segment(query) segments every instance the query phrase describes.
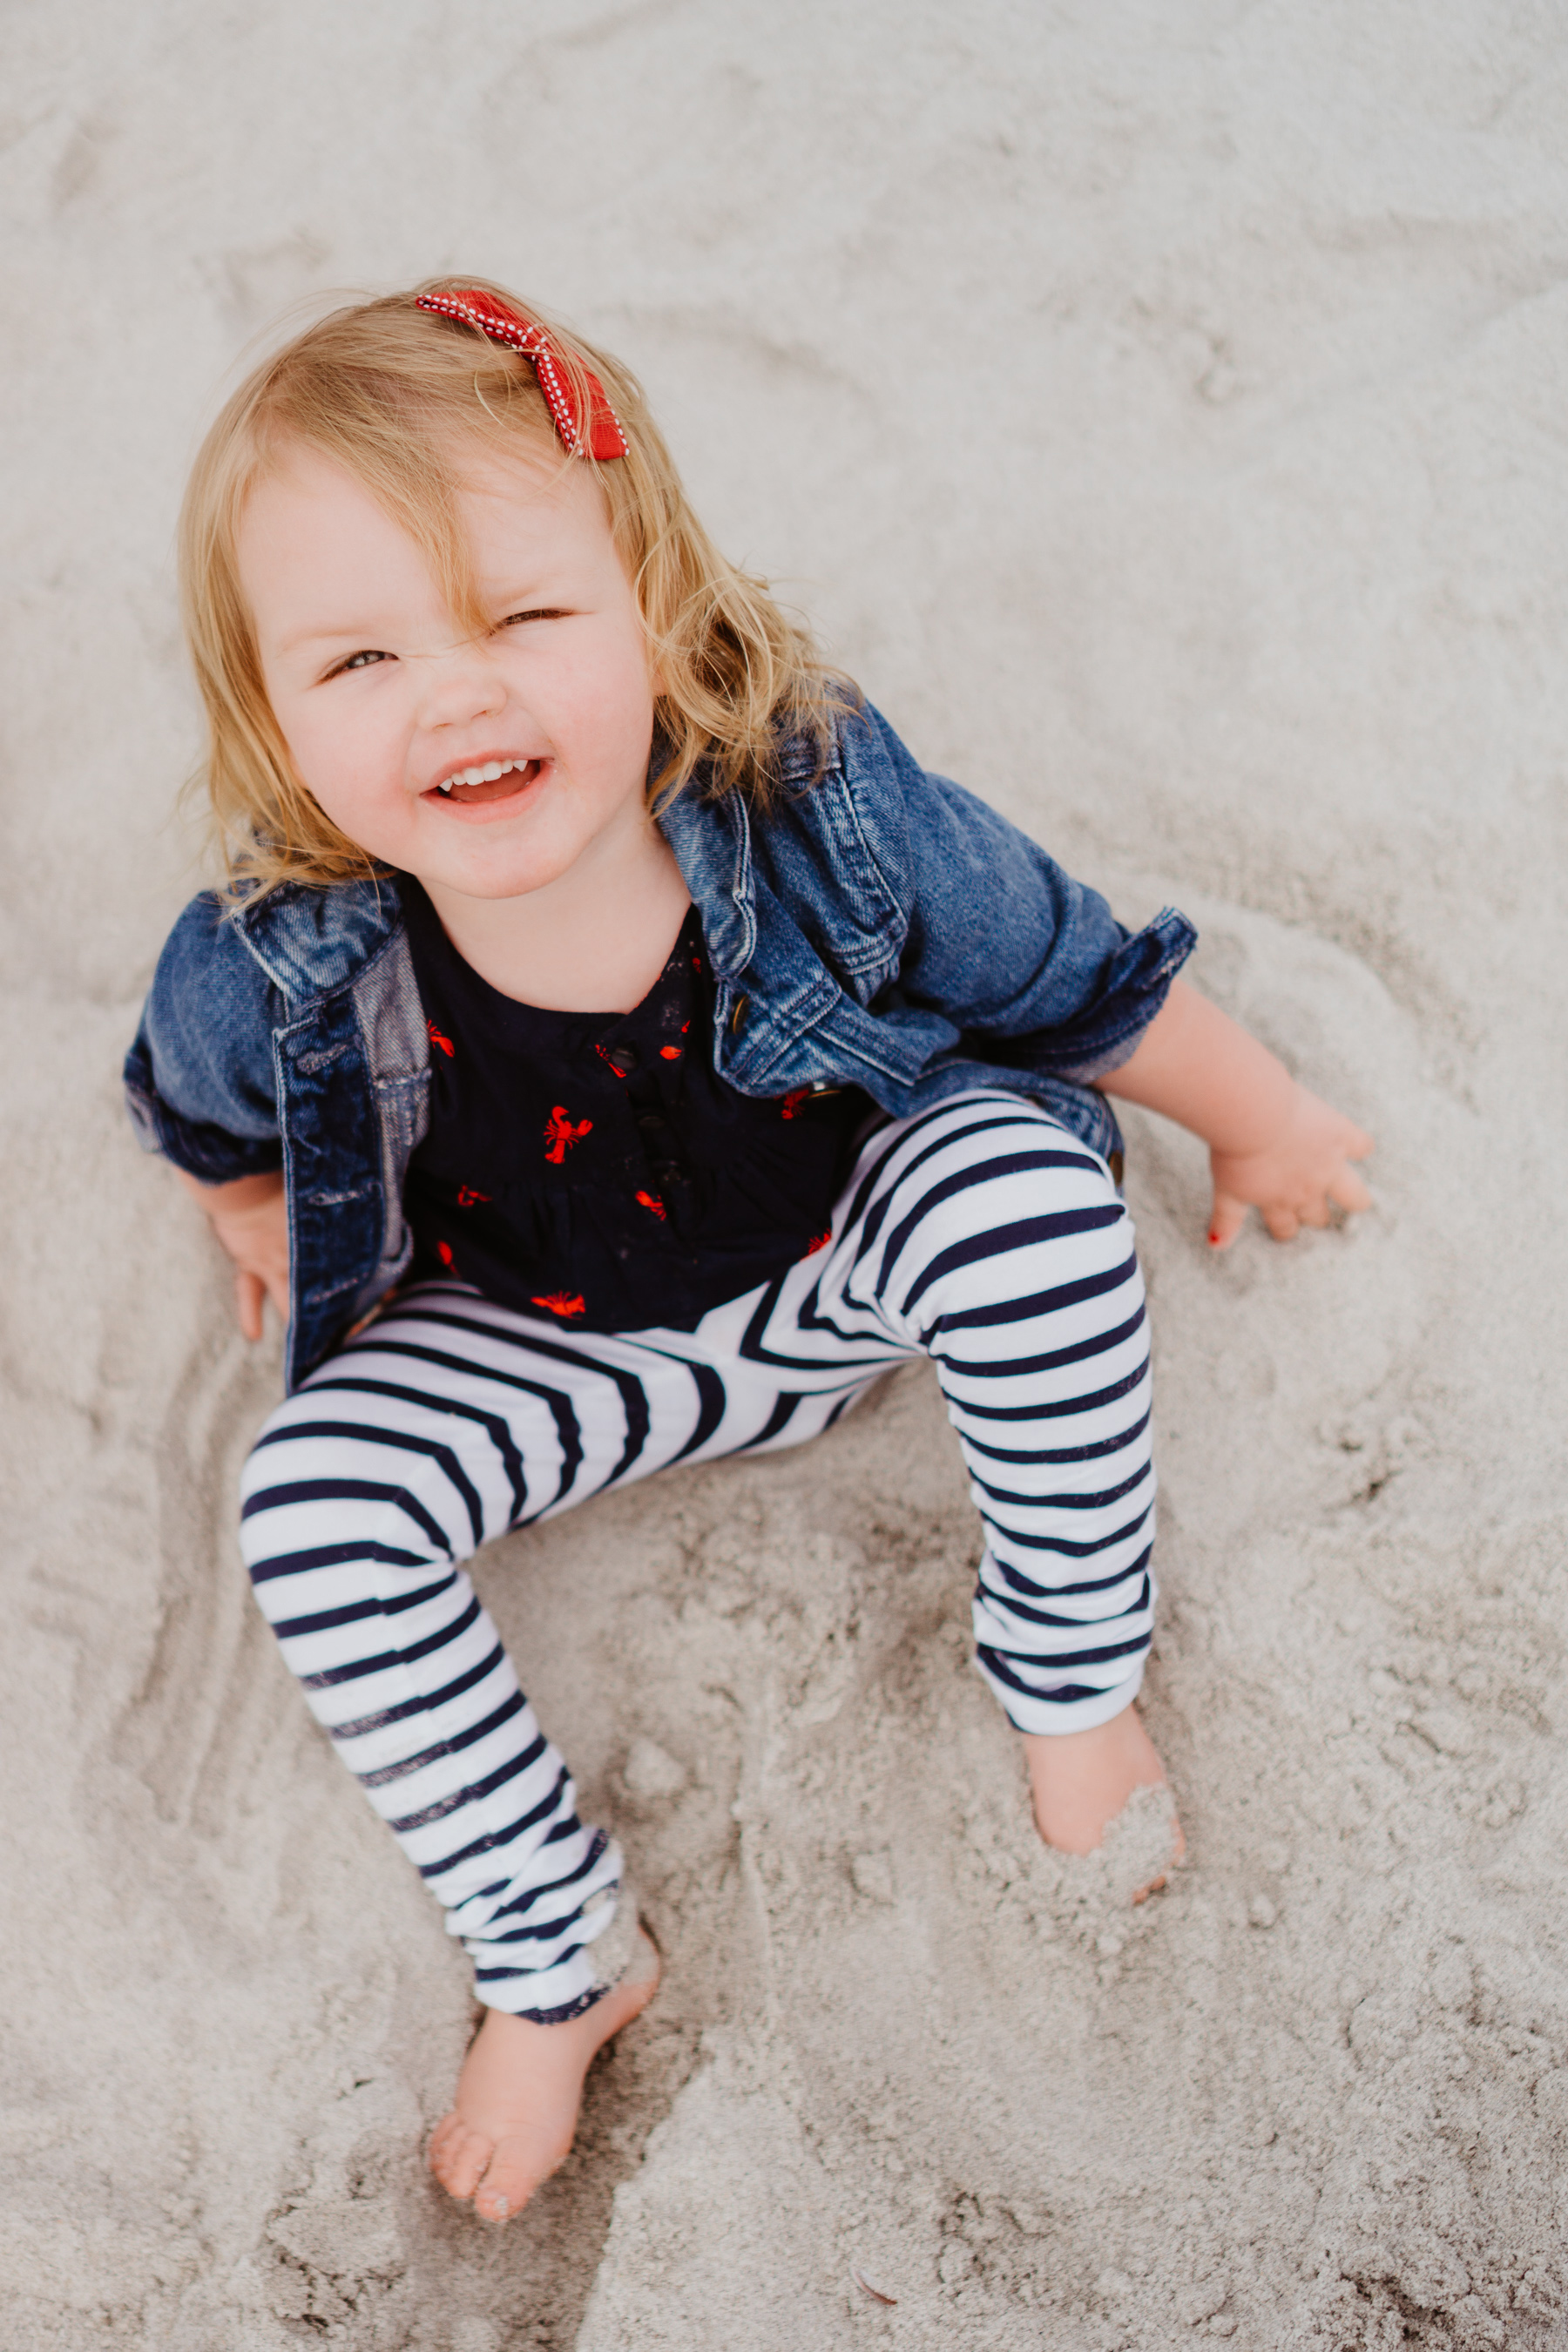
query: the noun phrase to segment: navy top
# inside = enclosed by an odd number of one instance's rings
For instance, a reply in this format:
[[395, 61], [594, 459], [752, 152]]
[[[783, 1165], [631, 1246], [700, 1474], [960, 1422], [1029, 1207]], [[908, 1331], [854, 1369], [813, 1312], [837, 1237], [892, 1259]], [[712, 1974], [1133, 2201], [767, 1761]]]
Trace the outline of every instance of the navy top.
[[693, 1327], [707, 1310], [773, 1277], [826, 1239], [833, 1206], [849, 1171], [856, 1136], [875, 1107], [857, 1087], [804, 1089], [770, 1100], [740, 1094], [712, 1066], [713, 985], [697, 907], [690, 908], [665, 970], [642, 1003], [625, 1016], [528, 1007], [494, 989], [457, 952], [418, 883], [399, 877], [418, 992], [428, 1020], [432, 1079], [428, 1131], [409, 1162], [404, 1205], [416, 1239], [415, 1276], [454, 1273], [504, 1307], [551, 1314], [566, 1326], [603, 1331]]

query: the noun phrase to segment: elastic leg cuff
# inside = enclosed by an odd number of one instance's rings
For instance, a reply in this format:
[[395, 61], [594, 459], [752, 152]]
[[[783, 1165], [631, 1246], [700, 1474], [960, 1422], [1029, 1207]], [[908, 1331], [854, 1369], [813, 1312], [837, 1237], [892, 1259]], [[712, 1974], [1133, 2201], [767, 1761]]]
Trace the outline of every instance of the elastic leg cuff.
[[476, 1972], [476, 1997], [483, 2005], [546, 2023], [563, 2023], [584, 2012], [618, 1984], [630, 1963], [637, 1937], [638, 1907], [634, 1891], [625, 1882], [616, 1889], [606, 1889], [589, 1898], [584, 1907], [584, 1927], [593, 1939], [549, 1969], [533, 1974], [498, 1971], [491, 1981], [481, 1966]]
[[1114, 1718], [1138, 1696], [1143, 1676], [1145, 1659], [1141, 1654], [1129, 1676], [1102, 1691], [1084, 1691], [1080, 1685], [1071, 1697], [1030, 1696], [1003, 1684], [981, 1658], [976, 1660], [977, 1669], [994, 1692], [1016, 1730], [1032, 1735], [1060, 1735], [1093, 1728]]

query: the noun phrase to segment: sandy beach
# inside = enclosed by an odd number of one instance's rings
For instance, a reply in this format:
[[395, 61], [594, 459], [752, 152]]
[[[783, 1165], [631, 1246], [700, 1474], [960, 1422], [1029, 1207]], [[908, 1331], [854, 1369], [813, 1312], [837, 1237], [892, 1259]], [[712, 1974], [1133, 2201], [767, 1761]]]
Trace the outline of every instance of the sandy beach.
[[[818, 2352], [1160, 2352], [1219, 2337], [1257, 2352], [1568, 2345], [1568, 1514], [1563, 1458], [1568, 679], [1568, 56], [1563, 11], [1476, 1], [1163, 2], [525, 0], [226, 7], [67, 0], [6, 16], [0, 141], [7, 348], [0, 370], [4, 630], [5, 1457], [2, 2338], [17, 2351]], [[1154, 1315], [1163, 1604], [1145, 1698], [1190, 1841], [1171, 1890], [1133, 1911], [1146, 1817], [1079, 1863], [1035, 1839], [1016, 1741], [968, 1663], [977, 1525], [932, 1377], [910, 1369], [810, 1450], [666, 1477], [490, 1548], [475, 1577], [595, 1819], [621, 1836], [667, 1959], [660, 1997], [595, 2074], [577, 2152], [517, 2224], [483, 2228], [423, 2169], [473, 2019], [464, 1956], [310, 1718], [251, 1602], [232, 1533], [238, 1465], [281, 1383], [278, 1339], [247, 1349], [215, 1244], [123, 1119], [118, 1068], [167, 925], [206, 875], [198, 824], [174, 805], [201, 740], [175, 617], [172, 530], [186, 466], [224, 388], [286, 309], [450, 269], [510, 282], [622, 354], [643, 378], [714, 536], [803, 609], [923, 761], [982, 793], [1136, 923], [1173, 901], [1202, 928], [1194, 978], [1376, 1137], [1374, 1212], [1348, 1229], [1209, 1257], [1202, 1149], [1135, 1113], [1126, 1172]]]

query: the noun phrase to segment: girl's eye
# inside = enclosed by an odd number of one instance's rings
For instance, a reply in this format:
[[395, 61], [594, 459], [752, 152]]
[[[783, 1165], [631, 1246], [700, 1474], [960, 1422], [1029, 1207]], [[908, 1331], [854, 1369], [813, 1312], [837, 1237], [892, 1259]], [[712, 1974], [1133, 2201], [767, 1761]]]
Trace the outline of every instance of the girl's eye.
[[499, 628], [509, 628], [526, 622], [553, 619], [563, 616], [558, 608], [528, 608], [507, 615], [497, 625]]
[[337, 674], [361, 669], [385, 660], [389, 657], [383, 652], [366, 649], [357, 652], [342, 664]]

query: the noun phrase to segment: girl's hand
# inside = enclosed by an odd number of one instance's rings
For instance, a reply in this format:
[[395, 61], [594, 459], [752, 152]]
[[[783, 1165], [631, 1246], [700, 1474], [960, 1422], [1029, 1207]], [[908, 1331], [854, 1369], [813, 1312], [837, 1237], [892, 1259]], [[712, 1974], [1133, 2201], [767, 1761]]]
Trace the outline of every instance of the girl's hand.
[[1301, 1224], [1325, 1226], [1333, 1206], [1352, 1213], [1371, 1206], [1371, 1194], [1351, 1163], [1373, 1150], [1373, 1141], [1361, 1129], [1297, 1083], [1279, 1058], [1178, 977], [1130, 1059], [1098, 1081], [1106, 1092], [1145, 1106], [1179, 1121], [1209, 1144], [1215, 1191], [1208, 1241], [1215, 1249], [1227, 1248], [1241, 1229], [1249, 1205], [1259, 1207], [1269, 1233], [1279, 1241], [1293, 1237]]
[[223, 1185], [204, 1185], [182, 1171], [175, 1170], [183, 1186], [205, 1212], [216, 1235], [236, 1265], [235, 1296], [240, 1328], [248, 1341], [258, 1341], [263, 1334], [263, 1300], [268, 1296], [285, 1325], [289, 1313], [289, 1260], [286, 1202], [282, 1172], [248, 1176]]
[[1373, 1150], [1373, 1140], [1354, 1124], [1299, 1084], [1293, 1084], [1279, 1124], [1266, 1144], [1242, 1152], [1211, 1147], [1214, 1201], [1208, 1239], [1214, 1249], [1228, 1248], [1242, 1228], [1249, 1204], [1259, 1208], [1268, 1233], [1277, 1240], [1290, 1240], [1303, 1224], [1321, 1228], [1330, 1223], [1332, 1206], [1352, 1213], [1371, 1206], [1371, 1192], [1351, 1163]]

